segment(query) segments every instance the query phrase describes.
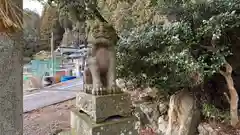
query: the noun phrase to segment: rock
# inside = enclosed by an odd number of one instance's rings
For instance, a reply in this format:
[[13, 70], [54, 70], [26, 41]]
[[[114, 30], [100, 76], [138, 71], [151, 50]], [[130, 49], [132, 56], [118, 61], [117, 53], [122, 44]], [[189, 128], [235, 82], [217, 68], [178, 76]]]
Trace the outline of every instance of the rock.
[[158, 104], [150, 103], [142, 103], [144, 104], [140, 104], [140, 108], [146, 116], [149, 121], [151, 125], [151, 129], [152, 128], [155, 130], [159, 129], [158, 128], [158, 118], [160, 117], [160, 113], [158, 109]]
[[159, 103], [158, 106], [160, 108], [158, 108], [161, 115], [162, 115], [166, 114], [168, 110], [168, 106], [167, 103], [161, 102], [163, 103]]
[[160, 116], [158, 119], [158, 128], [157, 132], [161, 135], [164, 135], [166, 133], [167, 125], [168, 125], [168, 121], [164, 119], [164, 116]]
[[141, 110], [139, 106], [134, 108], [136, 109], [135, 110], [134, 114], [138, 119], [140, 123], [139, 122], [140, 125], [138, 126], [142, 127], [146, 127], [145, 126], [150, 124], [150, 123], [147, 117], [143, 111]]
[[177, 135], [196, 135], [198, 126], [200, 122], [200, 111], [197, 105], [195, 97], [188, 91], [186, 90], [182, 90], [174, 94], [170, 97], [169, 108], [168, 113], [169, 121], [166, 135], [170, 135], [175, 134], [171, 132], [174, 131], [175, 131], [176, 128], [179, 128], [179, 134]]
[[126, 86], [125, 80], [120, 78], [118, 79], [116, 79], [116, 84], [120, 89], [124, 89]]
[[117, 79], [116, 80], [116, 85], [123, 91], [128, 93], [133, 91], [132, 90], [134, 89], [134, 86], [132, 82], [131, 81], [127, 81], [123, 79], [119, 78]]
[[218, 132], [212, 128], [209, 124], [205, 123], [201, 123], [198, 127], [199, 135], [218, 135]]
[[[133, 105], [135, 106], [135, 114], [138, 119], [139, 119], [141, 128], [149, 126], [151, 128], [156, 132], [158, 129], [158, 119], [161, 115], [165, 115], [167, 111], [168, 107], [168, 103], [166, 103], [162, 101], [159, 100], [161, 95], [159, 95], [159, 93], [158, 89], [149, 87], [144, 89], [142, 88], [135, 89], [135, 90], [128, 93], [131, 93]], [[119, 84], [121, 81], [123, 80], [119, 80]]]
[[135, 116], [139, 119], [140, 123], [140, 127], [143, 128], [148, 126], [154, 130], [156, 132], [158, 132], [159, 128], [162, 129], [162, 127], [166, 127], [167, 126], [167, 122], [166, 121], [161, 123], [161, 119], [160, 122], [160, 128], [159, 125], [159, 118], [166, 114], [168, 109], [168, 103], [164, 101], [159, 101], [163, 98], [160, 97], [162, 96], [157, 88], [152, 88], [148, 87], [143, 89], [144, 88], [138, 88], [133, 90], [135, 91], [130, 90], [129, 87], [133, 86], [131, 81], [130, 83], [130, 81], [126, 83], [126, 81], [122, 79], [117, 79], [116, 82], [118, 87], [131, 94], [132, 98], [131, 97], [134, 107], [135, 105]]
[[143, 91], [142, 95], [140, 96], [149, 96], [153, 98], [156, 98], [158, 95], [159, 90], [157, 88], [153, 88], [147, 87], [149, 88], [145, 88]]
[[26, 91], [30, 91], [35, 90], [41, 88], [42, 88], [41, 79], [42, 78], [36, 77], [29, 77], [29, 79], [27, 80], [23, 80], [23, 90]]

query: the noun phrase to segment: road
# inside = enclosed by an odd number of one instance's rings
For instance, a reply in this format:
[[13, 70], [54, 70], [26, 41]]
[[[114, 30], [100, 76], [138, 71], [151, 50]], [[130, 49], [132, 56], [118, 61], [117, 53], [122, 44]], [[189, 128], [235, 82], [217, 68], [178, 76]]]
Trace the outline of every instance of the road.
[[23, 100], [23, 109], [24, 113], [47, 106], [61, 102], [74, 98], [76, 96], [76, 92], [82, 90], [83, 84], [82, 79], [76, 79], [54, 85], [53, 86], [47, 87], [43, 89], [38, 90], [30, 94], [26, 95], [24, 95]]

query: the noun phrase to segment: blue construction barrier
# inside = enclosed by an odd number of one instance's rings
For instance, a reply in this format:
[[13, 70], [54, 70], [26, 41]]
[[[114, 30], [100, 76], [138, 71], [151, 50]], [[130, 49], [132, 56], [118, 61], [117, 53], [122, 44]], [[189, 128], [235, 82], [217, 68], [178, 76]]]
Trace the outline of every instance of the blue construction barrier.
[[77, 77], [75, 76], [62, 76], [61, 78], [61, 82], [63, 82], [74, 79]]

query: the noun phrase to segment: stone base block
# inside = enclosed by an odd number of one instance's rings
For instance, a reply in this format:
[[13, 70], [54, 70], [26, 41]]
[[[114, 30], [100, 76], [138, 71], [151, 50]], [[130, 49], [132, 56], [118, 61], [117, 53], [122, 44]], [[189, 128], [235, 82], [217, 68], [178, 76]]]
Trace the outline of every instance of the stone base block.
[[64, 131], [59, 133], [57, 134], [59, 135], [72, 135], [71, 131]]
[[105, 122], [97, 124], [93, 121], [92, 120], [88, 115], [84, 113], [80, 113], [80, 112], [76, 110], [72, 110], [71, 113], [71, 121], [72, 135], [138, 135], [137, 130], [135, 127], [137, 120], [135, 117], [131, 116], [132, 117], [120, 118], [115, 118], [109, 119]]
[[97, 123], [103, 122], [105, 120], [109, 117], [118, 115], [124, 117], [131, 116], [132, 109], [131, 108], [132, 104], [131, 102], [130, 95], [126, 93], [115, 94], [107, 95], [102, 95], [98, 96], [81, 92], [82, 93], [78, 93], [76, 99], [76, 108], [86, 113], [87, 114]]

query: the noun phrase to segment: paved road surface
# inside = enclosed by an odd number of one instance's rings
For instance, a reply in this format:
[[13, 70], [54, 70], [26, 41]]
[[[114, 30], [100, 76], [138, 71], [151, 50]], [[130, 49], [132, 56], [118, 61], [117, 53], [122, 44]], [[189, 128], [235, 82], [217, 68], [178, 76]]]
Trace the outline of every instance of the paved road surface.
[[82, 80], [83, 79], [75, 79], [63, 83], [57, 84], [53, 86], [48, 87], [37, 91], [31, 94], [25, 95], [24, 94], [23, 101], [23, 108], [24, 112], [28, 112], [37, 109], [47, 106], [64, 101], [71, 99], [75, 97], [77, 91], [81, 91], [83, 85]]

